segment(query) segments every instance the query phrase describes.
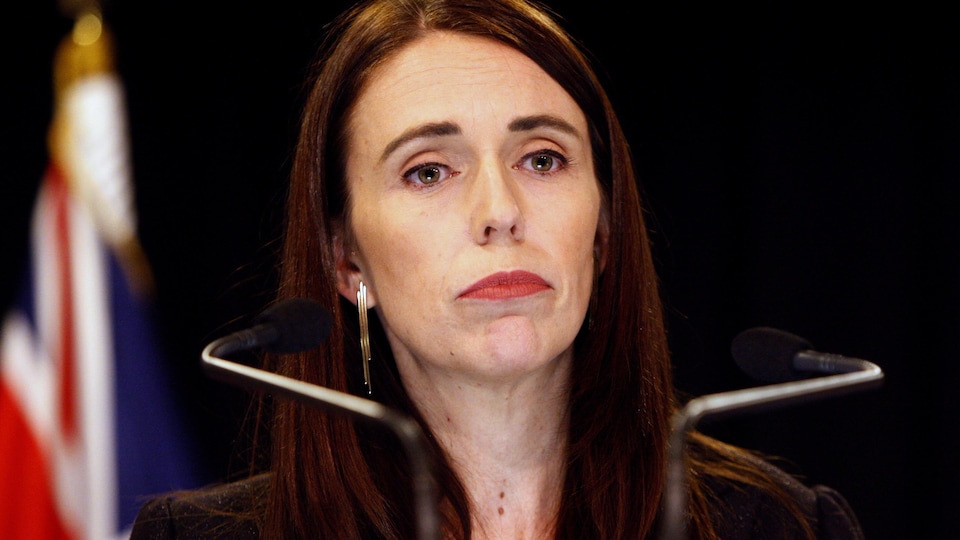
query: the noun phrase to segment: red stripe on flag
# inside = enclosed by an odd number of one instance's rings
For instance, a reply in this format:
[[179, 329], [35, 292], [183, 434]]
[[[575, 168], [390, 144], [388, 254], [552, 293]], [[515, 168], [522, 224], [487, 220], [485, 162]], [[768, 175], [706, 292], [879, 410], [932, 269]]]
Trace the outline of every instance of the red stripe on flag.
[[77, 432], [76, 407], [76, 366], [74, 326], [72, 268], [71, 260], [69, 190], [62, 172], [55, 164], [51, 164], [48, 173], [55, 215], [55, 224], [54, 228], [59, 272], [58, 279], [60, 287], [59, 340], [60, 402], [60, 426], [65, 440], [70, 442], [75, 440]]
[[49, 472], [41, 448], [4, 380], [0, 379], [0, 467], [0, 537], [14, 539], [68, 540], [73, 538], [66, 530], [56, 509]]

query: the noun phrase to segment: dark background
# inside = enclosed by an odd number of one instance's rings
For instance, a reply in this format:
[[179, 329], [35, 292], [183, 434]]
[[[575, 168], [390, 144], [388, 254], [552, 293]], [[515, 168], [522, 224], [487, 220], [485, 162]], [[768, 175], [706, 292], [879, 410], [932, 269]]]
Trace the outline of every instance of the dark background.
[[[728, 6], [667, 3], [562, 2], [554, 4], [597, 57], [635, 151], [664, 289], [679, 387], [692, 396], [750, 385], [730, 360], [729, 342], [740, 330], [759, 325], [774, 326], [806, 337], [820, 350], [869, 359], [887, 372], [883, 388], [777, 411], [704, 424], [704, 431], [786, 458], [807, 480], [839, 488], [858, 512], [868, 539], [951, 538], [957, 505], [957, 404], [960, 266], [956, 207], [960, 177], [960, 44], [954, 17], [916, 2], [883, 12], [877, 5], [789, 0]], [[158, 320], [182, 399], [203, 450], [196, 455], [216, 477], [235, 467], [230, 458], [245, 395], [202, 377], [198, 352], [210, 340], [248, 321], [270, 299], [274, 244], [298, 108], [299, 84], [325, 22], [346, 3], [276, 1], [242, 9], [235, 1], [176, 2], [112, 2], [106, 8], [127, 93], [141, 238], [156, 275]], [[50, 114], [52, 50], [71, 25], [52, 2], [18, 2], [8, 8], [0, 100], [0, 162], [2, 166], [0, 301], [8, 305], [26, 247], [29, 214], [46, 159], [45, 137]]]

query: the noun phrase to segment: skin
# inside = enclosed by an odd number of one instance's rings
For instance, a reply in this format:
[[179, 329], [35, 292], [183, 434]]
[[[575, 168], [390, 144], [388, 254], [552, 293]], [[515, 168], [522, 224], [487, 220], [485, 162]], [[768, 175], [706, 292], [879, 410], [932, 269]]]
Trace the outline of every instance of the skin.
[[[359, 97], [348, 122], [347, 172], [351, 203], [350, 224], [354, 245], [340, 247], [339, 289], [353, 303], [361, 280], [368, 287], [368, 307], [375, 307], [391, 345], [404, 386], [449, 455], [469, 494], [479, 538], [535, 538], [550, 533], [563, 476], [567, 393], [573, 341], [583, 322], [592, 290], [595, 252], [603, 251], [599, 237], [600, 191], [593, 169], [586, 117], [569, 95], [538, 66], [519, 52], [488, 39], [436, 31], [413, 43], [377, 69]], [[485, 279], [497, 275], [515, 278], [482, 287]]]

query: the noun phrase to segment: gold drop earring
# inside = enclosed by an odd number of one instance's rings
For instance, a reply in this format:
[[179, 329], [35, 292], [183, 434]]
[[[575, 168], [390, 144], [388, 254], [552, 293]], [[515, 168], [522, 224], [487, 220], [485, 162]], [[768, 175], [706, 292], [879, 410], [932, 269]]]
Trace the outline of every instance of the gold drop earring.
[[369, 333], [367, 310], [367, 289], [364, 283], [360, 281], [357, 296], [357, 302], [359, 314], [360, 340], [364, 376], [364, 380], [368, 395], [372, 395], [372, 389], [370, 377], [369, 363], [371, 359]]

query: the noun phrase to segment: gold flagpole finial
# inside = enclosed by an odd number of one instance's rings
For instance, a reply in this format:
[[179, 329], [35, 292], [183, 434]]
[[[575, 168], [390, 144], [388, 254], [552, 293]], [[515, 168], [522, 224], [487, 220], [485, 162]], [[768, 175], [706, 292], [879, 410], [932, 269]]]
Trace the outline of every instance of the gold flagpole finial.
[[112, 72], [114, 67], [112, 38], [104, 23], [101, 12], [95, 8], [90, 8], [76, 14], [74, 25], [70, 34], [63, 38], [56, 53], [54, 78], [55, 89], [58, 94], [75, 82], [89, 75]]
[[132, 189], [122, 88], [115, 74], [113, 39], [104, 22], [99, 2], [92, 0], [60, 0], [60, 6], [65, 14], [74, 18], [73, 30], [61, 40], [54, 62], [55, 103], [52, 128], [49, 137], [52, 158], [64, 168], [68, 185], [78, 200], [82, 201], [93, 214], [102, 234], [114, 250], [137, 292], [148, 295], [153, 293], [153, 276], [136, 234], [135, 204]]

